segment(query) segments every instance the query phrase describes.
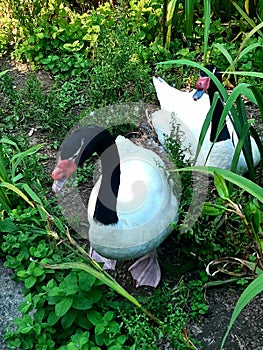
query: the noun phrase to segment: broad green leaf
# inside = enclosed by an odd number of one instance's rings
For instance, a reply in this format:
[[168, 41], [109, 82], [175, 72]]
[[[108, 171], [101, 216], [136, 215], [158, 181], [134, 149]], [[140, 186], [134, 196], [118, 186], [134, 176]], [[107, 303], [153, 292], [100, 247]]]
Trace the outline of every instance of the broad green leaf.
[[72, 309], [64, 315], [61, 320], [61, 324], [64, 329], [69, 329], [72, 325], [76, 318], [78, 314], [78, 313], [76, 310], [72, 310]]
[[114, 317], [114, 312], [112, 311], [108, 311], [108, 313], [107, 311], [103, 317], [103, 319], [107, 322], [111, 321]]
[[213, 216], [219, 216], [223, 214], [226, 210], [227, 209], [223, 206], [218, 205], [211, 203], [207, 202], [203, 204], [202, 212], [204, 215]]
[[99, 323], [100, 324], [96, 324], [95, 329], [95, 334], [98, 335], [102, 335], [100, 334], [104, 333], [105, 329], [105, 326], [104, 325]]
[[0, 232], [6, 232], [11, 233], [17, 231], [18, 228], [16, 224], [14, 224], [12, 220], [9, 218], [7, 218], [1, 221], [0, 219]]
[[96, 280], [96, 278], [90, 274], [84, 271], [81, 271], [78, 275], [79, 282], [79, 286], [81, 290], [85, 292], [89, 292], [94, 284]]
[[54, 311], [51, 311], [48, 316], [47, 323], [48, 325], [52, 327], [52, 326], [56, 324], [60, 318], [56, 315]]
[[25, 287], [28, 289], [32, 288], [35, 284], [37, 280], [37, 278], [33, 276], [29, 276], [31, 277], [26, 278], [24, 282], [25, 283]]
[[69, 310], [71, 307], [73, 303], [73, 298], [69, 297], [63, 297], [63, 298], [59, 303], [55, 305], [55, 312], [57, 317], [61, 317], [65, 315]]
[[87, 317], [90, 322], [95, 326], [100, 323], [103, 322], [103, 318], [101, 313], [97, 311], [93, 310], [89, 310], [87, 313]]
[[84, 296], [78, 295], [80, 296], [75, 297], [73, 302], [72, 307], [78, 310], [86, 310], [91, 309], [94, 303], [94, 301], [88, 298], [82, 297]]
[[58, 269], [62, 270], [67, 269], [78, 269], [89, 273], [118, 293], [124, 297], [136, 306], [138, 307], [158, 324], [162, 324], [162, 322], [155, 317], [144, 308], [137, 300], [122, 287], [107, 273], [96, 263], [96, 268], [85, 263], [71, 262], [72, 263], [52, 264], [54, 265], [43, 264], [44, 267], [55, 270]]

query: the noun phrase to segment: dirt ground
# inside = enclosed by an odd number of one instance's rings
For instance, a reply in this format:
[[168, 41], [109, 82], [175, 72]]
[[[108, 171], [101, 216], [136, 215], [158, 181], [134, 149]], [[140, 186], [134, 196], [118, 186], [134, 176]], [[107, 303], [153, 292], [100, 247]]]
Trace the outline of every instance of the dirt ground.
[[[190, 336], [200, 341], [200, 346], [196, 349], [211, 350], [219, 350], [221, 342], [226, 330], [233, 310], [241, 292], [236, 286], [226, 286], [222, 287], [216, 287], [205, 290], [206, 299], [209, 306], [209, 312], [204, 316], [200, 316], [198, 322], [188, 324], [186, 330]], [[245, 308], [238, 318], [228, 337], [224, 350], [263, 350], [263, 293], [261, 293]], [[4, 57], [0, 59], [0, 72], [8, 69], [14, 78], [14, 85], [18, 89], [24, 87], [28, 74], [28, 67], [23, 64], [17, 64], [8, 57]], [[126, 280], [125, 284], [129, 287], [129, 291], [135, 295], [151, 293], [151, 288], [145, 288], [135, 289], [132, 285], [130, 276], [125, 275], [126, 263], [121, 263], [114, 276], [120, 283]], [[38, 71], [36, 76], [42, 83], [47, 92], [53, 83], [52, 76], [44, 71]], [[55, 164], [56, 154], [51, 154], [49, 165], [45, 165], [47, 172], [51, 171]], [[161, 343], [158, 349], [176, 350], [166, 343]], [[250, 116], [254, 116], [256, 110], [254, 106], [249, 106]], [[171, 275], [163, 274], [163, 282], [167, 279], [171, 283]], [[34, 134], [35, 142], [43, 136]], [[1, 297], [1, 304], [5, 300]]]

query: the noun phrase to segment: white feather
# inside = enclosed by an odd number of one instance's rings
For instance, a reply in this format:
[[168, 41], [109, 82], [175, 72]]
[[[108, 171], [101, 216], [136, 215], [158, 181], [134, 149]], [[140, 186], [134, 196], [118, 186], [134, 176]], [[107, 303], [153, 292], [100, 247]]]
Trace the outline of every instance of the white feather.
[[121, 173], [120, 186], [117, 201], [117, 212], [119, 219], [118, 223], [113, 225], [104, 225], [94, 221], [93, 216], [101, 179], [101, 177], [95, 185], [90, 196], [88, 207], [88, 217], [90, 224], [89, 238], [92, 246], [98, 253], [106, 257], [116, 259], [128, 259], [140, 257], [159, 246], [162, 242], [172, 231], [171, 223], [177, 220], [178, 203], [172, 189], [172, 182], [168, 180], [164, 170], [164, 163], [154, 152], [137, 146], [127, 139], [119, 135], [116, 141], [121, 161], [120, 165]]

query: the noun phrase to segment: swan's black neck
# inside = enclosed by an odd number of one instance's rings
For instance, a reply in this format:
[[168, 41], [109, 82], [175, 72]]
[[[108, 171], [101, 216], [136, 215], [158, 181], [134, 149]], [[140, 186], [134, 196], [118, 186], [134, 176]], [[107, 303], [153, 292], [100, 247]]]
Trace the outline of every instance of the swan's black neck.
[[96, 126], [85, 126], [87, 127], [82, 127], [73, 132], [63, 143], [61, 147], [61, 159], [73, 159], [77, 166], [81, 166], [95, 151], [98, 154], [101, 160], [102, 174], [102, 178], [93, 216], [94, 220], [106, 225], [118, 223], [117, 208], [117, 199], [120, 182], [120, 160], [117, 146], [111, 135], [106, 129]]
[[[224, 141], [230, 139], [230, 134], [225, 121], [223, 127], [218, 136], [216, 140], [216, 136], [217, 130], [219, 123], [220, 119], [224, 108], [221, 99], [219, 98], [216, 104], [213, 114], [211, 123], [211, 127], [210, 140], [212, 142], [216, 141], [217, 142]], [[215, 92], [219, 90], [217, 88], [216, 86], [212, 80], [211, 79], [209, 90], [208, 88], [208, 92], [210, 103], [211, 106], [212, 104]]]

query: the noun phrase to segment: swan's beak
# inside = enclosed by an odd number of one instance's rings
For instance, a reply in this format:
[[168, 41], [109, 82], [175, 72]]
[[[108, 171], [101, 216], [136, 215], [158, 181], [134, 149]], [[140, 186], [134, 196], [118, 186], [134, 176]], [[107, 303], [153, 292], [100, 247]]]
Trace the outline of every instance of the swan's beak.
[[58, 180], [54, 180], [52, 187], [52, 191], [56, 193], [60, 191], [63, 187], [67, 179], [66, 177], [61, 178], [63, 179]]
[[202, 97], [205, 92], [205, 90], [201, 89], [200, 90], [196, 90], [196, 91], [193, 96], [193, 99], [196, 101]]
[[196, 84], [196, 89], [197, 89], [194, 95], [193, 94], [193, 98], [195, 101], [201, 98], [205, 92], [209, 88], [210, 84], [210, 78], [208, 77], [199, 77], [199, 79]]

